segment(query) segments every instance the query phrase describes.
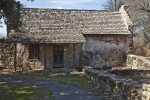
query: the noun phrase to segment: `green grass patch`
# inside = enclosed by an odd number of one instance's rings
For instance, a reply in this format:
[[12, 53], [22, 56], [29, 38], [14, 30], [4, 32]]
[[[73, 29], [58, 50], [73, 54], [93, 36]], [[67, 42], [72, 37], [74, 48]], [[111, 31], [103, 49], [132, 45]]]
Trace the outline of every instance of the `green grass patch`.
[[0, 82], [0, 100], [52, 100], [50, 93], [51, 92], [47, 89], [36, 87], [27, 86], [23, 85], [13, 84], [4, 82]]
[[87, 85], [86, 85], [88, 82], [86, 78], [84, 77], [84, 73], [77, 73], [71, 72], [71, 77], [66, 77], [65, 78], [64, 73], [60, 73], [52, 74], [53, 73], [46, 74], [42, 73], [34, 74], [20, 74], [10, 75], [13, 76], [18, 77], [29, 78], [34, 79], [45, 80], [49, 80], [61, 82], [64, 82], [76, 84], [82, 87], [86, 88]]
[[75, 84], [80, 86], [86, 89], [95, 95], [99, 98], [101, 99], [99, 100], [109, 100], [106, 98], [111, 98], [110, 94], [106, 93], [104, 93], [99, 89], [101, 88], [97, 88], [95, 84], [94, 84], [89, 81], [88, 80], [85, 76], [84, 73], [76, 72], [71, 72], [71, 77], [66, 77], [65, 78], [64, 73], [58, 73], [54, 74], [50, 73], [45, 74], [45, 73], [25, 74], [14, 74], [9, 76], [11, 77], [26, 78], [33, 79], [44, 80], [48, 80], [60, 82], [65, 82]]

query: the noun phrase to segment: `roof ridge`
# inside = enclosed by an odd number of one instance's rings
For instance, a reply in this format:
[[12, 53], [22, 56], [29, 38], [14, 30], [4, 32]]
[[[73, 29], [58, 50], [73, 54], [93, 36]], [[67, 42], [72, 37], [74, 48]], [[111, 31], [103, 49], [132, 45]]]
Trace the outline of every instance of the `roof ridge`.
[[46, 10], [58, 10], [71, 11], [92, 11], [105, 12], [114, 12], [118, 13], [120, 11], [107, 10], [94, 10], [80, 9], [62, 9], [48, 8], [21, 8], [24, 9], [33, 9]]

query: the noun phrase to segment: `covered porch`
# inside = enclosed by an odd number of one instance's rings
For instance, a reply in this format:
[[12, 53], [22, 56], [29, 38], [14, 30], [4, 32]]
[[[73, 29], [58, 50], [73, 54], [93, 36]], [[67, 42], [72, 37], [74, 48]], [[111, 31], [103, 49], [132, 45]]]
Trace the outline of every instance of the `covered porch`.
[[15, 43], [14, 48], [15, 48], [14, 57], [14, 71], [16, 71], [18, 66], [23, 68], [28, 67], [32, 70], [33, 69], [40, 69], [38, 68], [45, 70], [49, 70], [63, 68], [71, 68], [80, 67], [80, 53], [82, 50], [82, 43], [70, 43], [62, 44], [64, 43], [59, 44], [43, 43], [39, 44], [39, 43], [26, 44], [28, 43]]

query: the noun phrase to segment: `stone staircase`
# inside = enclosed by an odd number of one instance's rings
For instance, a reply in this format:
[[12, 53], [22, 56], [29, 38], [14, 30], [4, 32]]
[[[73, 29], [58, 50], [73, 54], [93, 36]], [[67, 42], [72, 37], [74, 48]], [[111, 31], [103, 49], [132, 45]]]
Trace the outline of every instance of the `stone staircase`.
[[128, 54], [133, 54], [133, 36], [131, 34], [130, 38], [130, 42], [128, 52]]

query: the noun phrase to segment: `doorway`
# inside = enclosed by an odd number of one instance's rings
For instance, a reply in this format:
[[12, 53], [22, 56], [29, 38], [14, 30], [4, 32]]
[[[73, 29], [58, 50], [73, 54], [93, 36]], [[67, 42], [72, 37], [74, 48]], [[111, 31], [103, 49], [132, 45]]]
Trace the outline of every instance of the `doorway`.
[[56, 68], [63, 68], [63, 64], [64, 52], [64, 47], [62, 46], [54, 46], [53, 54], [54, 52], [53, 57], [54, 60], [53, 61], [53, 67]]

